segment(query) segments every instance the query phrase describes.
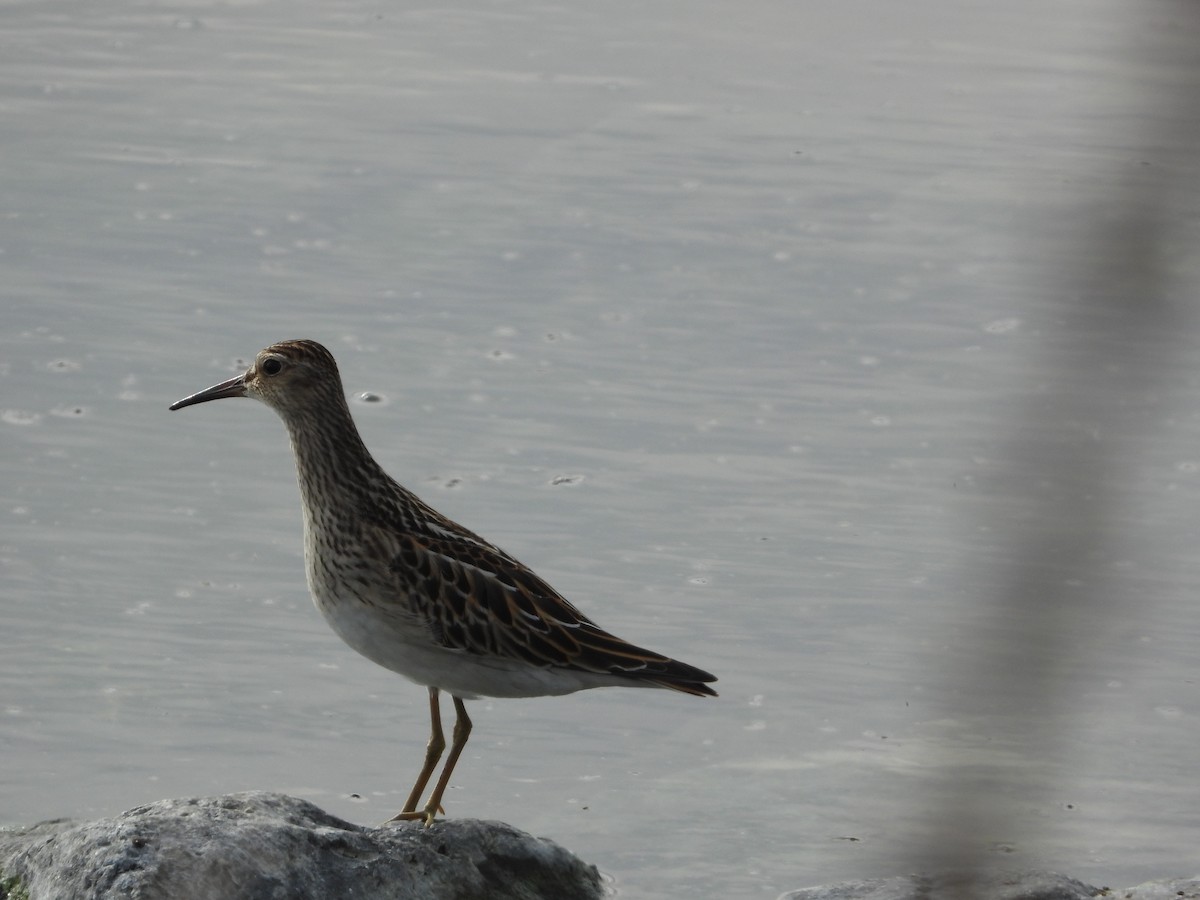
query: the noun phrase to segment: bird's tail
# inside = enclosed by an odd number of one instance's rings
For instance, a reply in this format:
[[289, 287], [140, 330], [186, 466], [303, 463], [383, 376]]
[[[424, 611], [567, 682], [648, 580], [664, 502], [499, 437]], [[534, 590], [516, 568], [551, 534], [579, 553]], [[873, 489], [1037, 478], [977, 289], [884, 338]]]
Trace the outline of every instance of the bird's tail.
[[715, 676], [701, 669], [670, 658], [659, 670], [647, 674], [647, 681], [657, 686], [675, 690], [696, 696], [718, 696], [717, 692], [707, 684], [718, 680]]

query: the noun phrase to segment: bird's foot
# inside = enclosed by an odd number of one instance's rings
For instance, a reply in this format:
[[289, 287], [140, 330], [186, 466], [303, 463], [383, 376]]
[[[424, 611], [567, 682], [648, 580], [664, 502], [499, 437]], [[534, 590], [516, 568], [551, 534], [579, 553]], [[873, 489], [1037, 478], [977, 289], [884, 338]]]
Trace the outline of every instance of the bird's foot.
[[428, 806], [419, 811], [415, 810], [408, 810], [402, 811], [384, 823], [386, 825], [394, 822], [403, 821], [423, 821], [426, 828], [430, 827], [433, 823], [438, 812], [445, 816], [445, 810], [440, 804], [435, 806]]

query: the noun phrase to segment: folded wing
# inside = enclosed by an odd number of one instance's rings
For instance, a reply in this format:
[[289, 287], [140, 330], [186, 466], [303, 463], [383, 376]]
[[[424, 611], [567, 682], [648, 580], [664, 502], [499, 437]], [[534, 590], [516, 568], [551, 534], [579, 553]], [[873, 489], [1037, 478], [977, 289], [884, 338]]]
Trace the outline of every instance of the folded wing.
[[534, 573], [496, 547], [466, 534], [441, 530], [435, 533], [389, 534], [395, 552], [390, 568], [415, 607], [414, 612], [427, 623], [435, 640], [444, 647], [481, 655], [514, 659], [536, 666], [607, 674], [699, 695], [716, 695], [706, 684], [716, 680], [710, 673], [631, 644], [601, 629]]

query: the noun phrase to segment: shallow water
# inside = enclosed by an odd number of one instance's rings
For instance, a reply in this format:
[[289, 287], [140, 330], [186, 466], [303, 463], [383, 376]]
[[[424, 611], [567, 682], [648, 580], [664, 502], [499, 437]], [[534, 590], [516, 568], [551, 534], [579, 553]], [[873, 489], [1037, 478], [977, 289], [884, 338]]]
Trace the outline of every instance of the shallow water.
[[[1196, 404], [1194, 148], [1171, 101], [1194, 75], [1194, 27], [1176, 6], [891, 4], [608, 4], [601, 8], [479, 2], [444, 10], [363, 2], [84, 4], [39, 0], [0, 9], [2, 351], [0, 416], [1, 820], [105, 816], [156, 798], [264, 788], [292, 792], [356, 822], [380, 822], [402, 804], [426, 741], [425, 692], [355, 656], [325, 628], [304, 589], [295, 476], [281, 424], [256, 403], [215, 404], [168, 414], [168, 403], [226, 377], [263, 345], [288, 336], [321, 339], [339, 358], [357, 420], [384, 467], [435, 506], [516, 554], [612, 631], [718, 673], [719, 701], [628, 690], [471, 705], [476, 729], [448, 796], [449, 814], [501, 819], [559, 841], [607, 871], [626, 896], [767, 896], [812, 883], [913, 870], [948, 842], [968, 859], [1057, 870], [1113, 886], [1194, 870], [1198, 708], [1195, 670], [1200, 411]], [[1154, 304], [1133, 324], [1109, 312], [1091, 279], [1112, 262], [1098, 234], [1141, 197], [1161, 198]]]

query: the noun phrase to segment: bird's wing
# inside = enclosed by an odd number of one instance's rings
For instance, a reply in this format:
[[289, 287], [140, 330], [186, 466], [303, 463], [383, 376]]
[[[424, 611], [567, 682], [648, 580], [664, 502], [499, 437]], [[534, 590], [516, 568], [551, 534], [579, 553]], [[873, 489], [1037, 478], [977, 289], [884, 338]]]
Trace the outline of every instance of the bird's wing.
[[598, 627], [532, 571], [493, 546], [473, 536], [440, 529], [432, 532], [389, 534], [393, 554], [390, 568], [418, 615], [427, 624], [435, 640], [442, 646], [474, 654], [519, 660], [538, 667], [559, 667], [601, 673], [652, 678], [675, 661], [630, 644]]

